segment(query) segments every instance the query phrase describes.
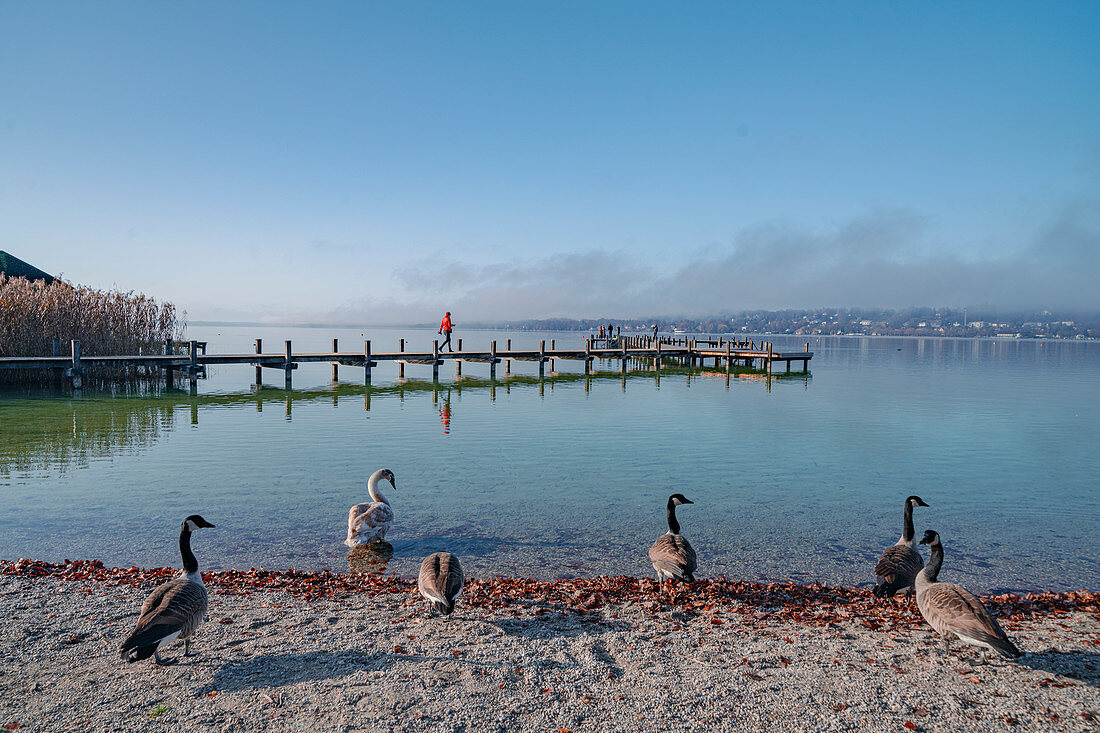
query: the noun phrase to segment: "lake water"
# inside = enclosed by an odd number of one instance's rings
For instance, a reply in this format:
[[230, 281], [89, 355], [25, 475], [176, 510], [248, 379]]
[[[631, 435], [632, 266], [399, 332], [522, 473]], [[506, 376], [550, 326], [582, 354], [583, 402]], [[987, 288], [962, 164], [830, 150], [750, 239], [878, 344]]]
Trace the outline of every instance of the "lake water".
[[[288, 392], [280, 370], [265, 370], [265, 386], [256, 390], [250, 366], [214, 367], [192, 395], [188, 388], [129, 394], [0, 391], [0, 558], [99, 558], [111, 566], [180, 564], [175, 539], [183, 516], [199, 512], [218, 527], [195, 536], [195, 548], [204, 569], [255, 567], [347, 570], [347, 506], [367, 499], [365, 479], [377, 467], [395, 471], [398, 490], [386, 490], [396, 514], [388, 572], [411, 575], [425, 554], [444, 549], [459, 554], [468, 573], [558, 577], [600, 574], [652, 574], [645, 550], [665, 529], [664, 506], [669, 493], [681, 492], [696, 503], [678, 511], [684, 534], [698, 550], [701, 576], [870, 585], [875, 558], [900, 535], [903, 499], [914, 492], [932, 506], [916, 513], [917, 530], [938, 529], [947, 549], [943, 576], [979, 591], [1099, 588], [1100, 446], [1100, 343], [868, 338], [814, 338], [810, 374], [768, 379], [757, 373], [675, 369], [620, 373], [612, 362], [585, 380], [580, 362], [557, 362], [557, 373], [539, 382], [536, 363], [518, 363], [491, 386], [485, 364], [467, 364], [460, 382], [448, 362], [434, 388], [429, 366], [408, 365], [404, 384], [396, 384], [396, 365], [375, 368], [373, 388], [362, 386], [363, 369], [342, 367], [339, 384], [331, 384], [329, 365], [301, 365]], [[345, 350], [359, 350], [364, 335], [360, 330], [253, 327], [191, 327], [189, 337], [208, 340], [210, 353], [247, 352], [260, 336], [269, 352], [281, 352], [283, 339], [292, 339], [296, 351], [327, 350], [336, 336]], [[517, 349], [555, 338], [561, 347], [579, 347], [579, 333], [510, 333], [462, 332], [468, 348], [511, 337]], [[397, 337], [407, 337], [409, 350], [430, 349], [432, 331], [369, 329], [375, 351], [396, 350]], [[773, 338], [779, 350], [799, 349], [806, 338]]]

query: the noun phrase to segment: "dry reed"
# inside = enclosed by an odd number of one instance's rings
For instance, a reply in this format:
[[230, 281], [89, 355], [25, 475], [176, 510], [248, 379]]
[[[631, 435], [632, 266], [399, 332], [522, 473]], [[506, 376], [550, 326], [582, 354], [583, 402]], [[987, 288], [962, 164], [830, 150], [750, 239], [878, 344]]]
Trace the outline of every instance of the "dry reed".
[[[62, 353], [67, 354], [69, 340], [80, 340], [82, 353], [88, 355], [113, 355], [162, 353], [166, 339], [182, 339], [184, 324], [172, 303], [158, 303], [155, 299], [133, 292], [107, 291], [72, 285], [59, 280], [47, 285], [42, 281], [31, 281], [24, 278], [0, 275], [0, 356], [52, 356], [55, 337], [62, 341]], [[25, 370], [1, 370], [0, 381], [27, 381], [16, 374]]]

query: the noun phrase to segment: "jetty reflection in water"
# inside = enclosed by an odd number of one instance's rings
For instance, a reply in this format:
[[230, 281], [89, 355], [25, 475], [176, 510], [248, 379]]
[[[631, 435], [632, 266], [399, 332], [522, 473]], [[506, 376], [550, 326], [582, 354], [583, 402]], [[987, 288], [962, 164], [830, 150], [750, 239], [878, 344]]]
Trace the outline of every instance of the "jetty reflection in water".
[[[617, 383], [625, 393], [628, 383], [652, 384], [658, 390], [662, 380], [677, 379], [688, 385], [699, 379], [725, 379], [728, 388], [730, 373], [695, 368], [665, 367], [662, 371], [594, 372], [587, 374], [554, 373], [539, 378], [510, 374], [501, 379], [464, 378], [452, 383], [410, 379], [380, 386], [337, 382], [311, 389], [289, 389], [253, 384], [247, 391], [203, 393], [150, 383], [133, 384], [126, 393], [85, 389], [75, 395], [47, 390], [22, 390], [0, 395], [4, 441], [0, 444], [0, 476], [88, 465], [89, 461], [152, 447], [161, 436], [179, 428], [179, 411], [186, 410], [185, 424], [198, 426], [201, 414], [210, 409], [252, 406], [258, 412], [280, 408], [287, 422], [293, 419], [294, 405], [330, 400], [333, 407], [361, 398], [363, 409], [370, 412], [372, 399], [397, 398], [403, 405], [407, 396], [430, 394], [444, 434], [451, 434], [454, 398], [466, 393], [484, 393], [491, 403], [497, 399], [498, 388], [510, 395], [513, 388], [538, 390], [539, 397], [546, 397], [556, 386], [583, 385], [586, 393], [595, 385]], [[808, 385], [808, 375], [772, 376], [739, 368], [731, 373], [736, 378], [765, 378], [770, 392], [772, 379]]]
[[390, 542], [382, 541], [361, 545], [352, 548], [347, 557], [350, 574], [377, 576], [383, 575], [394, 553], [394, 549]]

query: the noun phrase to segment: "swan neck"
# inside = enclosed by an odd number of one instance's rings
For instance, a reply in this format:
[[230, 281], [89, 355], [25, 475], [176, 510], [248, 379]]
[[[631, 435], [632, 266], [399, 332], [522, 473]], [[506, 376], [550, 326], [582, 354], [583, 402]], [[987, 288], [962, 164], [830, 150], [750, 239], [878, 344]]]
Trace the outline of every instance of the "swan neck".
[[379, 476], [376, 474], [371, 476], [368, 482], [368, 491], [373, 501], [388, 504], [388, 501], [378, 488]]

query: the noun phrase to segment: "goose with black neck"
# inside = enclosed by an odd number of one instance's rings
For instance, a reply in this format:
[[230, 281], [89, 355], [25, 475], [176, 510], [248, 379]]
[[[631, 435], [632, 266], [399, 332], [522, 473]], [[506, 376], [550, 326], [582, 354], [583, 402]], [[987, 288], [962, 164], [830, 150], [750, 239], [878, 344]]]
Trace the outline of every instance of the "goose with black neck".
[[157, 665], [173, 664], [176, 660], [162, 658], [159, 653], [160, 647], [179, 639], [185, 640], [184, 656], [190, 656], [191, 637], [204, 619], [208, 606], [208, 595], [200, 573], [197, 560], [191, 549], [191, 534], [201, 528], [216, 527], [199, 515], [190, 515], [182, 524], [178, 541], [184, 569], [179, 576], [157, 587], [144, 601], [135, 629], [120, 647], [121, 658], [130, 663], [153, 657]]
[[945, 651], [949, 651], [950, 640], [955, 637], [968, 644], [996, 652], [1007, 658], [1014, 659], [1023, 654], [1007, 636], [1002, 628], [976, 596], [957, 584], [937, 581], [944, 555], [942, 543], [937, 532], [928, 529], [919, 544], [929, 544], [931, 552], [929, 562], [918, 575], [915, 582], [917, 604], [923, 617], [943, 638]]
[[883, 598], [891, 597], [899, 591], [905, 589], [908, 595], [912, 596], [916, 576], [924, 565], [924, 560], [916, 548], [915, 533], [913, 519], [913, 511], [916, 506], [929, 507], [920, 497], [914, 495], [906, 498], [904, 512], [903, 531], [899, 541], [883, 552], [875, 567], [875, 573], [878, 582], [872, 591], [875, 596]]
[[682, 494], [676, 493], [669, 497], [666, 510], [669, 531], [657, 539], [648, 551], [648, 556], [660, 582], [673, 579], [683, 581], [694, 582], [694, 575], [697, 565], [697, 557], [694, 549], [680, 533], [681, 528], [676, 516], [675, 508], [680, 505], [693, 503]]

